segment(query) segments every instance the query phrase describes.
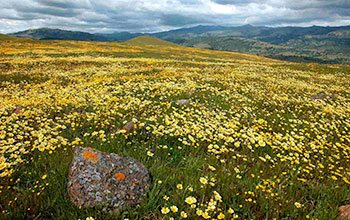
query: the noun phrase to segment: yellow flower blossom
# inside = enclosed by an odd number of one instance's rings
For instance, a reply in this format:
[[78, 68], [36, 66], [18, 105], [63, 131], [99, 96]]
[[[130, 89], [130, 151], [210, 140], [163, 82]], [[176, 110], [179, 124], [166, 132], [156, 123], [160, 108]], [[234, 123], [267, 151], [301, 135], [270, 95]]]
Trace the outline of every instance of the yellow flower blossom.
[[168, 207], [164, 207], [161, 209], [161, 213], [164, 214], [168, 214], [170, 211]]
[[196, 203], [197, 202], [196, 198], [195, 198], [191, 196], [190, 196], [186, 198], [185, 201], [187, 203], [191, 205], [192, 204]]
[[302, 205], [298, 202], [295, 202], [294, 204], [296, 208], [301, 208]]
[[170, 209], [172, 212], [176, 213], [178, 210], [179, 209], [175, 206], [171, 206]]
[[208, 181], [206, 178], [202, 177], [200, 177], [200, 182], [205, 185], [206, 183], [207, 185]]

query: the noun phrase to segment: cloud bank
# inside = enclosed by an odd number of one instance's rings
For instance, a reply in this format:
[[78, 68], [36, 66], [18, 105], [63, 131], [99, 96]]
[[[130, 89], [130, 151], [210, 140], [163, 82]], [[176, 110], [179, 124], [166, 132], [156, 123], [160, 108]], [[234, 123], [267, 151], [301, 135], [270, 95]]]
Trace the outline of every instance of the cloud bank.
[[309, 0], [305, 1], [285, 0], [101, 0], [0, 0], [0, 33], [9, 33], [27, 29], [45, 27], [94, 32], [110, 32], [119, 31], [142, 32], [154, 32], [198, 25], [243, 25], [248, 24], [270, 26], [307, 26], [314, 25], [333, 26], [350, 25], [350, 0]]

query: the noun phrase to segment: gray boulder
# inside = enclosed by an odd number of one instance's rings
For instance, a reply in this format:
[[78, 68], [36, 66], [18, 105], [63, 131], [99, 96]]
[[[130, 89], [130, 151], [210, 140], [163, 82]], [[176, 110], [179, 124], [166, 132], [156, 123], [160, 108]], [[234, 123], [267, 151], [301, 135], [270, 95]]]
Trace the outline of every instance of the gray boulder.
[[135, 130], [136, 128], [136, 124], [133, 122], [127, 122], [122, 128], [121, 130], [125, 130], [128, 134], [129, 133]]
[[74, 157], [70, 168], [70, 172], [68, 180], [68, 195], [71, 201], [79, 207], [84, 207], [107, 206], [112, 212], [116, 212], [125, 208], [140, 204], [142, 199], [146, 194], [150, 186], [151, 180], [150, 175], [145, 166], [134, 159], [129, 157], [125, 157], [112, 153], [107, 153], [101, 152], [93, 148], [88, 148], [76, 147], [74, 151]]
[[180, 105], [186, 105], [190, 104], [190, 100], [188, 99], [182, 99], [175, 101], [175, 104]]
[[316, 94], [318, 95], [314, 95], [309, 98], [312, 100], [321, 100], [332, 99], [333, 97], [333, 96], [325, 94]]

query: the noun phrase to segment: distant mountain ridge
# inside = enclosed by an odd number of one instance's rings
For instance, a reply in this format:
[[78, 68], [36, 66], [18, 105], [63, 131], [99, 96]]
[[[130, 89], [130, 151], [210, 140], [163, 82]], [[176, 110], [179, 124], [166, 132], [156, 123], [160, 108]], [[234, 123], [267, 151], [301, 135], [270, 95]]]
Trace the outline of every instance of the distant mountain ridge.
[[18, 37], [25, 37], [35, 39], [45, 40], [49, 39], [64, 40], [115, 41], [126, 41], [144, 35], [158, 38], [185, 46], [205, 48], [209, 49], [242, 52], [290, 61], [305, 62], [336, 63], [350, 64], [350, 26], [328, 27], [319, 26], [303, 27], [268, 27], [247, 25], [234, 27], [228, 26], [206, 26], [202, 25], [193, 27], [173, 30], [155, 33], [129, 33], [131, 32], [97, 33], [93, 34], [85, 32], [69, 31], [57, 29], [44, 28], [28, 30], [11, 34], [9, 34]]
[[201, 25], [189, 28], [184, 28], [161, 32], [153, 33], [137, 33], [125, 32], [103, 33], [92, 33], [77, 31], [72, 31], [57, 29], [46, 28], [32, 29], [9, 34], [10, 35], [35, 39], [54, 39], [77, 40], [108, 41], [125, 41], [142, 35], [146, 35], [172, 41], [183, 41], [194, 38], [203, 37], [222, 37], [226, 36], [237, 37], [252, 38], [270, 43], [279, 44], [287, 42], [289, 40], [307, 36], [325, 35], [336, 31], [340, 32], [345, 31], [349, 37], [350, 26], [328, 27], [319, 26], [303, 27], [269, 27], [248, 25], [231, 27], [232, 26], [207, 26]]
[[93, 41], [110, 41], [106, 37], [89, 33], [88, 32], [74, 31], [46, 28], [41, 28], [37, 29], [31, 29], [19, 32], [8, 34], [10, 35], [22, 38], [29, 38], [39, 40], [83, 40], [88, 41], [86, 40]]
[[191, 28], [181, 29], [157, 33], [151, 35], [157, 37], [167, 40], [173, 40], [171, 41], [181, 40], [185, 40], [193, 38], [204, 37], [222, 37], [226, 36], [237, 37], [252, 38], [263, 41], [271, 43], [278, 44], [284, 43], [292, 39], [295, 39], [309, 35], [311, 36], [320, 35], [325, 35], [332, 32], [337, 31], [350, 31], [350, 26], [330, 27], [315, 26], [307, 27], [269, 27], [259, 26], [245, 25], [243, 26], [232, 27], [216, 26], [198, 26]]

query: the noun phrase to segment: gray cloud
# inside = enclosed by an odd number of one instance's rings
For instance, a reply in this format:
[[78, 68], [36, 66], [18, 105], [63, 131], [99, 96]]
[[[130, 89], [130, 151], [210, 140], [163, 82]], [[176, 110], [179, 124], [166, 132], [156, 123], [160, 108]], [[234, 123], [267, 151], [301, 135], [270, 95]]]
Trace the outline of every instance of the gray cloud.
[[188, 25], [192, 25], [202, 23], [208, 23], [211, 21], [206, 18], [199, 16], [195, 17], [179, 14], [162, 14], [160, 17], [161, 24], [166, 26], [179, 27], [185, 26]]
[[75, 2], [64, 0], [66, 1], [61, 1], [43, 0], [33, 0], [36, 2], [40, 4], [40, 5], [57, 8], [71, 9], [80, 8], [88, 8], [86, 4], [89, 1], [75, 1]]
[[304, 1], [282, 0], [117, 0], [10, 0], [0, 0], [0, 33], [8, 33], [33, 28], [48, 27], [95, 32], [129, 31], [134, 32], [153, 32], [197, 25], [242, 25], [246, 24], [275, 26], [298, 25], [302, 26], [317, 25], [350, 25], [350, 0], [310, 0]]
[[[214, 0], [212, 1], [219, 4], [228, 5], [245, 5], [251, 3], [257, 2], [259, 1], [249, 0], [251, 1], [247, 0]], [[261, 2], [263, 2], [262, 0]]]

